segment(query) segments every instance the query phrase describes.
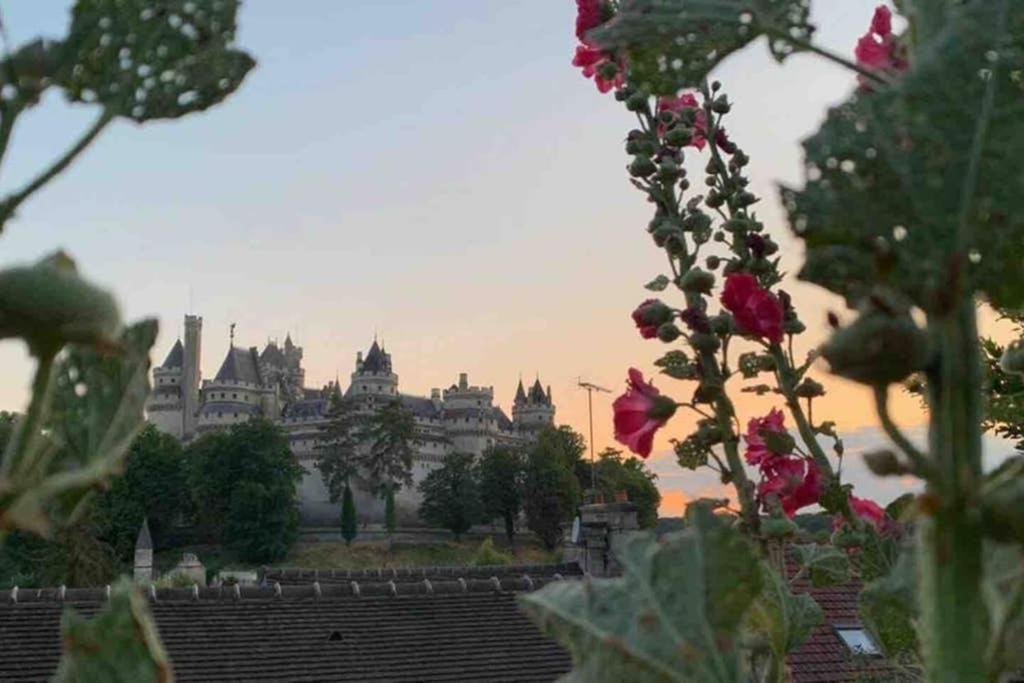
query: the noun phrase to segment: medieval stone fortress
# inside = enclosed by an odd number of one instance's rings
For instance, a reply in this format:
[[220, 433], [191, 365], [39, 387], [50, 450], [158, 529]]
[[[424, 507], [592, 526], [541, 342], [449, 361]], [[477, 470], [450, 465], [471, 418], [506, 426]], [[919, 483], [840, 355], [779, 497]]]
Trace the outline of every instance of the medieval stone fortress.
[[[339, 506], [330, 502], [320, 474], [314, 465], [318, 436], [327, 422], [328, 398], [337, 387], [346, 397], [357, 398], [367, 410], [374, 410], [397, 398], [415, 417], [417, 429], [414, 443], [413, 488], [403, 488], [395, 499], [400, 521], [413, 524], [420, 500], [415, 486], [450, 453], [470, 453], [479, 457], [488, 447], [499, 445], [525, 445], [534, 439], [539, 430], [554, 423], [555, 410], [549, 386], [545, 391], [538, 378], [527, 391], [520, 379], [509, 416], [495, 402], [494, 387], [471, 386], [465, 373], [459, 375], [458, 382], [445, 389], [433, 388], [429, 397], [401, 393], [390, 355], [375, 339], [365, 355], [358, 351], [347, 389], [334, 382], [320, 388], [306, 388], [302, 349], [288, 335], [282, 345], [269, 340], [263, 349], [236, 347], [232, 340], [216, 375], [211, 379], [201, 378], [202, 317], [186, 314], [184, 340], [177, 340], [161, 365], [153, 370], [153, 391], [146, 407], [147, 419], [161, 430], [185, 442], [212, 430], [224, 429], [259, 415], [272, 421], [287, 432], [293, 453], [306, 472], [300, 485], [300, 513], [306, 525], [336, 525]], [[381, 501], [358, 489], [356, 495], [361, 517], [376, 522], [383, 514]]]

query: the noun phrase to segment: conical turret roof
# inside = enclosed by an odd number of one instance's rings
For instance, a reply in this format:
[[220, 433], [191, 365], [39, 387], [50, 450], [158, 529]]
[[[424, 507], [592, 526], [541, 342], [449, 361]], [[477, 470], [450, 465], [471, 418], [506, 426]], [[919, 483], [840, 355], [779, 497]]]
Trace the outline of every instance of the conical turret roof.
[[521, 377], [518, 384], [514, 402], [518, 404], [526, 402], [527, 398], [523, 383]]
[[167, 369], [178, 368], [183, 368], [183, 363], [184, 351], [182, 343], [178, 338], [160, 367]]

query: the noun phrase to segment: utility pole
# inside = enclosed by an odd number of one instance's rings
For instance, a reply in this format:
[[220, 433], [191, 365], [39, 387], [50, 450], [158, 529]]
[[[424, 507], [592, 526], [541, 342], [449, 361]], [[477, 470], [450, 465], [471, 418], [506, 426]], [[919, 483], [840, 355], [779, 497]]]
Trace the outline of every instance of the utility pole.
[[596, 465], [593, 423], [592, 395], [594, 391], [606, 393], [611, 393], [611, 390], [605, 388], [589, 382], [582, 381], [582, 378], [578, 378], [578, 386], [586, 390], [588, 394], [589, 434], [589, 438], [591, 454], [591, 478], [592, 490], [596, 492]]

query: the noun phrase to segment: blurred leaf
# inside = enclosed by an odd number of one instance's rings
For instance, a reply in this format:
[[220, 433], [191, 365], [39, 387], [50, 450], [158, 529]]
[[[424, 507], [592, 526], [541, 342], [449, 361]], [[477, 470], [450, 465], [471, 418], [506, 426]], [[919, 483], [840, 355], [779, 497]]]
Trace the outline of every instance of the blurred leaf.
[[[952, 284], [966, 276], [971, 288], [982, 290], [999, 306], [1024, 303], [1024, 282], [1018, 275], [1024, 259], [1024, 177], [1019, 170], [1024, 147], [1024, 4], [1008, 0], [951, 4], [949, 26], [911, 55], [912, 69], [900, 76], [894, 85], [876, 91], [856, 93], [848, 102], [831, 110], [819, 131], [804, 143], [808, 179], [803, 190], [782, 189], [792, 228], [807, 244], [807, 260], [800, 276], [857, 302], [876, 284], [889, 283], [928, 311], [941, 308]], [[957, 239], [962, 225], [970, 229], [972, 238], [961, 247]]]
[[766, 563], [760, 562], [760, 568], [763, 578], [764, 588], [748, 614], [747, 627], [757, 639], [764, 638], [776, 662], [783, 662], [788, 653], [803, 643], [823, 620], [823, 611], [808, 593], [794, 594], [790, 591], [788, 583]]
[[983, 588], [990, 611], [992, 626], [993, 640], [990, 644], [989, 671], [996, 672], [1021, 671], [1024, 667], [1024, 624], [1024, 554], [1018, 545], [987, 544], [986, 549], [985, 577]]
[[809, 0], [621, 0], [615, 18], [593, 31], [590, 36], [602, 47], [626, 50], [632, 82], [650, 89], [655, 94], [674, 94], [680, 89], [698, 87], [720, 61], [762, 35], [769, 35], [769, 47], [774, 57], [780, 61], [793, 52], [792, 39], [807, 41], [815, 30], [808, 22]]
[[89, 621], [70, 608], [64, 611], [61, 622], [63, 651], [54, 680], [58, 683], [141, 683], [154, 682], [169, 683], [174, 680], [173, 673], [145, 600], [137, 588], [127, 578], [112, 587], [109, 600], [100, 612]]
[[705, 505], [692, 505], [687, 509], [687, 529], [657, 542], [651, 535], [637, 534], [627, 537], [614, 548], [625, 573], [621, 578], [552, 583], [539, 591], [520, 598], [528, 614], [546, 631], [568, 648], [574, 658], [576, 679], [592, 681], [645, 681], [662, 680], [739, 681], [744, 679], [739, 630], [745, 614], [761, 590], [763, 581], [756, 555], [749, 542]]
[[53, 521], [72, 521], [93, 488], [121, 470], [125, 453], [144, 422], [144, 404], [149, 392], [149, 352], [157, 334], [157, 321], [146, 320], [125, 329], [119, 341], [122, 351], [116, 355], [104, 355], [91, 348], [75, 345], [67, 346], [54, 367], [52, 405], [45, 438], [35, 440], [37, 451], [25, 454], [26, 466], [13, 473], [5, 486], [16, 494], [4, 514], [3, 526], [32, 530], [44, 535], [49, 533]]
[[985, 476], [981, 493], [981, 510], [986, 535], [999, 541], [1024, 543], [1024, 457], [1018, 456], [1008, 459], [992, 472]]
[[139, 122], [164, 118], [174, 118], [205, 109], [221, 101], [235, 90], [256, 62], [244, 52], [228, 48], [235, 38], [237, 0], [78, 0], [73, 8], [71, 26], [57, 79], [73, 102], [100, 102], [109, 111]]
[[887, 656], [919, 659], [917, 638], [914, 623], [917, 617], [916, 589], [917, 581], [915, 566], [916, 550], [909, 545], [900, 554], [891, 572], [865, 585], [859, 599], [859, 610], [862, 621], [875, 640], [880, 645]]
[[653, 280], [644, 285], [647, 290], [654, 291], [663, 291], [671, 283], [668, 277], [664, 275], [659, 275]]
[[806, 544], [792, 546], [801, 569], [805, 569], [813, 585], [819, 587], [843, 584], [850, 580], [850, 564], [846, 553], [831, 545]]

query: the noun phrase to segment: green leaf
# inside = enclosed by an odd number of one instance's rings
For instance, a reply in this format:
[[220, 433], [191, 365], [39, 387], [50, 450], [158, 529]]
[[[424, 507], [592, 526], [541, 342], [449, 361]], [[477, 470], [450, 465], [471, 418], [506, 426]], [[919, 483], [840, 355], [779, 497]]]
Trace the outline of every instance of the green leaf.
[[817, 587], [843, 584], [850, 580], [850, 570], [849, 561], [846, 553], [831, 545], [806, 544], [792, 546], [801, 569], [806, 571], [811, 580], [812, 584]]
[[983, 583], [983, 590], [990, 609], [993, 636], [989, 648], [989, 670], [993, 672], [1019, 672], [1024, 666], [1024, 649], [1020, 645], [1024, 640], [1024, 576], [1020, 570], [1024, 563], [1024, 554], [1019, 546], [1004, 544], [987, 544], [985, 550], [985, 577]]
[[674, 350], [668, 352], [654, 363], [658, 367], [662, 368], [661, 372], [675, 379], [684, 380], [692, 380], [698, 378], [698, 373], [697, 369], [689, 360], [685, 352], [678, 350]]
[[4, 515], [4, 525], [49, 534], [53, 521], [70, 522], [94, 488], [120, 472], [125, 454], [135, 436], [144, 425], [144, 404], [149, 392], [149, 352], [155, 340], [158, 326], [156, 320], [146, 320], [125, 329], [118, 343], [122, 350], [114, 355], [101, 353], [90, 347], [71, 345], [59, 356], [50, 376], [53, 387], [52, 402], [45, 437], [34, 440], [36, 451], [24, 454], [19, 469], [10, 471], [6, 486], [16, 494]]
[[865, 585], [859, 599], [859, 610], [862, 621], [876, 642], [880, 645], [887, 656], [918, 658], [918, 642], [914, 625], [917, 615], [916, 593], [917, 581], [915, 566], [917, 553], [913, 547], [906, 547], [900, 554], [895, 564], [889, 573]]
[[743, 660], [740, 650], [740, 626], [751, 604], [761, 591], [763, 578], [754, 551], [748, 540], [704, 505], [691, 505], [687, 512], [687, 530], [657, 541], [649, 534], [632, 534], [615, 545], [615, 552], [625, 572], [621, 578], [552, 583], [540, 591], [520, 597], [524, 608], [542, 629], [559, 640], [573, 654], [576, 678], [591, 681], [669, 681], [744, 681]]
[[775, 662], [784, 662], [787, 653], [800, 646], [823, 620], [822, 610], [808, 593], [794, 594], [790, 591], [788, 582], [762, 560], [759, 565], [765, 587], [748, 614], [747, 627], [757, 642], [765, 642]]
[[815, 29], [808, 23], [809, 3], [805, 0], [622, 0], [615, 18], [593, 31], [589, 37], [605, 48], [627, 51], [631, 81], [657, 94], [673, 95], [680, 89], [698, 87], [721, 60], [763, 35], [769, 36], [769, 49], [779, 62], [795, 50], [793, 40], [807, 41]]
[[950, 4], [948, 27], [912, 52], [912, 70], [900, 75], [893, 85], [870, 92], [860, 91], [844, 104], [831, 110], [819, 131], [804, 143], [807, 181], [802, 191], [784, 187], [782, 193], [793, 230], [806, 241], [807, 260], [799, 276], [858, 302], [878, 283], [892, 285], [927, 311], [941, 309], [953, 283], [964, 278], [972, 289], [983, 291], [998, 305], [1024, 304], [1024, 283], [1018, 275], [1024, 260], [1024, 177], [1019, 170], [1024, 154], [1024, 4], [1007, 0]]
[[65, 610], [61, 622], [63, 652], [54, 679], [55, 683], [141, 683], [173, 680], [173, 673], [145, 600], [139, 590], [127, 578], [112, 587], [109, 600], [100, 612], [88, 621], [71, 608]]
[[205, 109], [221, 101], [235, 90], [255, 63], [248, 54], [228, 47], [234, 40], [238, 0], [163, 0], [158, 3], [142, 0], [78, 0], [72, 11], [72, 21], [62, 60], [63, 65], [56, 79], [73, 102], [98, 102], [112, 112], [139, 122], [155, 119], [174, 118]]
[[657, 292], [665, 290], [670, 283], [670, 279], [663, 274], [656, 277], [656, 278], [644, 285], [646, 289]]

